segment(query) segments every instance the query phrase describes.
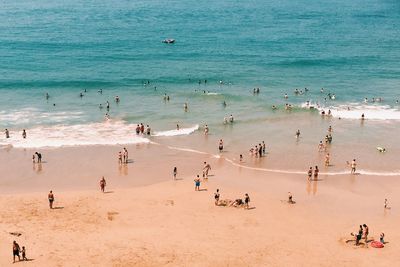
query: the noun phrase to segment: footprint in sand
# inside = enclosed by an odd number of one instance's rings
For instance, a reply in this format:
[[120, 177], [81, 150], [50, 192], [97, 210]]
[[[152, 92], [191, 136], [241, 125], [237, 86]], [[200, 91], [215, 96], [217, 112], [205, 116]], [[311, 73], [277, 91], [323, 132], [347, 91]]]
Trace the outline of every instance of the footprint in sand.
[[107, 212], [107, 217], [109, 221], [110, 219], [110, 221], [114, 220], [114, 216], [120, 213], [116, 212]]

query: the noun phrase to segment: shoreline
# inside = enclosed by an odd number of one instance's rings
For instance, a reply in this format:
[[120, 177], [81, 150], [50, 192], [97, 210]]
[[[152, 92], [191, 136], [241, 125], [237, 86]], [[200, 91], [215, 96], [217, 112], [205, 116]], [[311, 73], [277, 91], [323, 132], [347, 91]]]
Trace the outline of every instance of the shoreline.
[[[233, 168], [226, 162], [211, 158], [211, 177], [200, 186], [208, 191], [195, 192], [192, 172], [185, 175], [177, 174], [182, 180], [172, 181], [172, 176], [167, 180], [152, 184], [126, 188], [119, 188], [109, 180], [106, 190], [113, 193], [101, 194], [97, 183], [89, 190], [54, 191], [56, 200], [54, 205], [63, 209], [49, 210], [46, 198], [47, 192], [10, 195], [0, 195], [0, 203], [2, 207], [0, 239], [0, 264], [7, 267], [11, 262], [10, 243], [14, 240], [27, 247], [27, 256], [34, 260], [28, 265], [53, 266], [57, 265], [74, 266], [80, 265], [91, 266], [185, 266], [189, 263], [194, 266], [236, 266], [283, 265], [316, 266], [385, 266], [400, 259], [397, 252], [400, 246], [396, 241], [400, 237], [396, 222], [400, 218], [395, 209], [383, 213], [383, 204], [380, 195], [389, 194], [390, 205], [396, 207], [400, 205], [397, 190], [392, 181], [383, 181], [377, 188], [369, 177], [361, 183], [354, 181], [354, 186], [331, 186], [347, 178], [311, 182], [288, 175], [265, 174], [252, 170]], [[349, 233], [356, 230], [359, 223], [367, 223], [371, 230], [370, 238], [378, 238], [381, 231], [385, 232], [389, 243], [381, 250], [346, 244], [350, 237]], [[251, 210], [214, 206], [213, 194], [217, 187], [221, 190], [221, 199], [235, 199], [249, 192]], [[296, 205], [286, 204], [287, 190], [293, 193]], [[22, 232], [20, 237], [11, 236], [8, 232]], [[330, 256], [340, 253], [340, 258]]]

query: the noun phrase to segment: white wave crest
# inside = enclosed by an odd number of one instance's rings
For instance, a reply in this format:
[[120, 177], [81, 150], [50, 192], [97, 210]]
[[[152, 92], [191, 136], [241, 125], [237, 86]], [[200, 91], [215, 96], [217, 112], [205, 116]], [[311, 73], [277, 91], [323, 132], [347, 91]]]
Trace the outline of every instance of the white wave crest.
[[27, 129], [27, 138], [23, 140], [21, 132], [10, 131], [10, 138], [0, 138], [0, 146], [10, 146], [18, 148], [35, 148], [52, 147], [75, 146], [104, 145], [129, 144], [146, 143], [151, 141], [141, 136], [137, 136], [135, 133], [136, 124], [128, 124], [122, 121], [107, 121], [103, 122], [86, 124], [66, 125], [44, 126]]
[[348, 119], [361, 119], [363, 113], [366, 120], [400, 120], [400, 110], [386, 105], [372, 105], [356, 103], [350, 103], [346, 105], [330, 106], [322, 106], [317, 103], [308, 103], [306, 102], [300, 105], [303, 108], [314, 108], [319, 110], [320, 112], [325, 111], [325, 114], [328, 114], [329, 109], [331, 112], [331, 116], [335, 118]]
[[178, 131], [177, 129], [165, 131], [155, 131], [152, 136], [158, 137], [163, 136], [172, 136], [187, 135], [191, 134], [199, 129], [199, 125], [195, 125], [195, 126], [188, 128], [180, 128]]

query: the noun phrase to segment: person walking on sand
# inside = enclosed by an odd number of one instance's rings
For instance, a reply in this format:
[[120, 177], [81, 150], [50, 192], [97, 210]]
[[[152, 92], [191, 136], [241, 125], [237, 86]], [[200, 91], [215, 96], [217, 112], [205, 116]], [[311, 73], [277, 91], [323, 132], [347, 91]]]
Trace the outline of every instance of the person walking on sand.
[[244, 208], [247, 209], [249, 209], [249, 206], [250, 198], [247, 192], [245, 195], [244, 203], [245, 202]]
[[15, 257], [18, 257], [18, 261], [20, 261], [20, 257], [19, 252], [20, 254], [20, 248], [19, 244], [15, 241], [13, 241], [13, 263], [15, 263]]
[[208, 178], [208, 174], [211, 169], [210, 163], [209, 165], [207, 162], [204, 162], [203, 173], [203, 178], [209, 179]]
[[311, 166], [308, 171], [308, 180], [312, 181], [311, 180], [313, 172], [313, 170]]
[[200, 191], [200, 179], [198, 174], [197, 176], [194, 180], [195, 184], [195, 191]]
[[26, 257], [26, 250], [24, 246], [22, 246], [22, 250], [21, 251], [22, 255], [22, 259], [23, 261], [27, 261], [28, 259]]
[[215, 195], [214, 193], [215, 205], [217, 206], [219, 203], [220, 196], [219, 189], [217, 189]]
[[48, 195], [49, 206], [51, 210], [52, 208], [53, 210], [54, 195], [51, 189]]
[[356, 170], [356, 164], [357, 166], [356, 161], [356, 159], [353, 159], [350, 165], [351, 169], [351, 174], [355, 174]]
[[104, 175], [100, 181], [100, 188], [103, 193], [105, 192], [106, 181], [104, 177]]
[[222, 152], [223, 150], [223, 141], [224, 140], [220, 139], [219, 144], [219, 152]]
[[317, 181], [318, 179], [319, 171], [318, 166], [315, 166], [314, 175], [314, 181]]
[[176, 180], [177, 172], [177, 167], [174, 167], [173, 172], [173, 176], [174, 180]]

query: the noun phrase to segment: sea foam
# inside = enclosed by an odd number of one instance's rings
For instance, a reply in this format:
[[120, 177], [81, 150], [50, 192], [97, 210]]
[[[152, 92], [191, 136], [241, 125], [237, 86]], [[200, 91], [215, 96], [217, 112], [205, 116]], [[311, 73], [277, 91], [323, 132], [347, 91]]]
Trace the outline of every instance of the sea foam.
[[400, 120], [400, 110], [389, 106], [390, 105], [372, 105], [356, 103], [350, 103], [346, 105], [330, 106], [322, 106], [317, 103], [310, 103], [309, 106], [306, 102], [300, 105], [303, 108], [308, 108], [312, 107], [320, 111], [320, 112], [325, 111], [325, 114], [328, 114], [329, 109], [331, 112], [331, 116], [335, 118], [348, 119], [361, 119], [363, 113], [366, 120]]
[[180, 128], [178, 131], [177, 129], [164, 131], [155, 131], [152, 136], [158, 137], [163, 136], [175, 136], [184, 135], [188, 135], [193, 133], [199, 129], [199, 125], [194, 125], [193, 127], [187, 128]]
[[141, 136], [137, 136], [135, 133], [136, 124], [128, 124], [122, 121], [110, 121], [86, 124], [66, 125], [43, 126], [27, 129], [27, 138], [23, 140], [21, 132], [10, 131], [10, 139], [2, 138], [0, 140], [0, 146], [10, 146], [18, 148], [36, 148], [51, 147], [78, 146], [101, 145], [134, 144], [151, 142], [148, 139]]

